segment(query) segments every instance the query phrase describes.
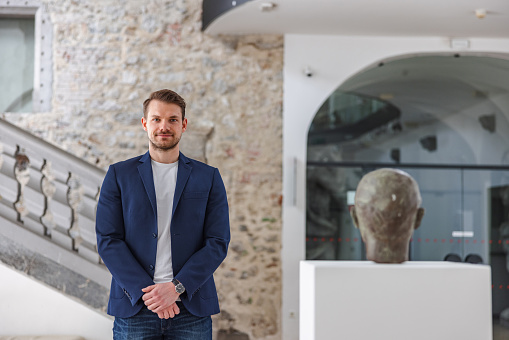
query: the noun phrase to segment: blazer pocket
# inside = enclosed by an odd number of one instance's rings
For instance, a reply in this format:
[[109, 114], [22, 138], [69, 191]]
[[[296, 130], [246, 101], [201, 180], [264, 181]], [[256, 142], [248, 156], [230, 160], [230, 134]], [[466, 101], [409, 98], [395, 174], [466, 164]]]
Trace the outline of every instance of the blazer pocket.
[[199, 199], [208, 198], [208, 192], [183, 192], [183, 199]]

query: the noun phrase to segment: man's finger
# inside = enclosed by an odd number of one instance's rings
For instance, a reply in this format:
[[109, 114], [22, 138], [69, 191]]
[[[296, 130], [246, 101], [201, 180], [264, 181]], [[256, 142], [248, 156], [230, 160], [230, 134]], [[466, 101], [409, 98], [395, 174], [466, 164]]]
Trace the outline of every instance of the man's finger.
[[156, 285], [152, 285], [147, 287], [146, 287], [141, 290], [144, 292], [150, 292], [155, 286]]
[[147, 306], [151, 304], [153, 304], [157, 301], [153, 300], [155, 299], [151, 297], [146, 297], [148, 298], [144, 299], [145, 306], [146, 304]]
[[155, 313], [161, 312], [160, 311], [160, 309], [158, 310], [159, 307], [155, 304], [146, 304], [148, 309]]
[[163, 312], [166, 308], [161, 307], [163, 306], [159, 306], [157, 307], [152, 310], [154, 313]]

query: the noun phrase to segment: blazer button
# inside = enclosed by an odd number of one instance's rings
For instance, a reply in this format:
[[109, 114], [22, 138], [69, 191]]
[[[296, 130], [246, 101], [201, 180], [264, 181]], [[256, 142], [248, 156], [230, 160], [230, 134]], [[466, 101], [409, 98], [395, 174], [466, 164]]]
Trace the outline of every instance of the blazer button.
[[153, 238], [157, 238], [157, 234], [155, 233], [152, 234]]
[[150, 265], [149, 268], [150, 270], [154, 270], [154, 266], [152, 265]]

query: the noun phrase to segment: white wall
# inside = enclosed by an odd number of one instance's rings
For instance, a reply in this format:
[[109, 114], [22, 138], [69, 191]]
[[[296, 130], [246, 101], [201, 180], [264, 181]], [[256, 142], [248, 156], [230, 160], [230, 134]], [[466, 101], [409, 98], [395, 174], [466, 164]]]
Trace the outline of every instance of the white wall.
[[0, 336], [11, 335], [75, 335], [83, 337], [88, 340], [103, 340], [112, 339], [112, 332], [113, 320], [67, 297], [53, 289], [38, 282], [0, 263]]
[[[298, 339], [299, 329], [298, 315], [299, 307], [299, 261], [305, 259], [305, 170], [308, 128], [316, 112], [325, 99], [340, 85], [354, 75], [375, 64], [391, 58], [432, 53], [441, 54], [458, 52], [450, 47], [450, 39], [445, 37], [358, 37], [299, 35], [285, 35], [283, 133], [283, 193], [284, 197], [283, 212], [282, 258], [283, 264], [283, 305], [282, 309], [283, 339], [288, 340]], [[509, 54], [509, 39], [478, 39], [470, 39], [470, 49], [460, 52], [485, 55], [493, 55], [497, 53]], [[313, 71], [313, 77], [307, 77], [303, 72], [307, 66]]]

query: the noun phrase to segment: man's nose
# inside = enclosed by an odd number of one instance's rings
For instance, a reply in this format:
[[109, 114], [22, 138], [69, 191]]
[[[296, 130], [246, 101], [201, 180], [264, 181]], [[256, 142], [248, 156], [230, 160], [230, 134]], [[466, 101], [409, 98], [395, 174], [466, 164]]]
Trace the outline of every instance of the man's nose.
[[159, 128], [161, 131], [165, 131], [170, 130], [170, 128], [171, 124], [167, 121], [162, 120], [159, 126]]

